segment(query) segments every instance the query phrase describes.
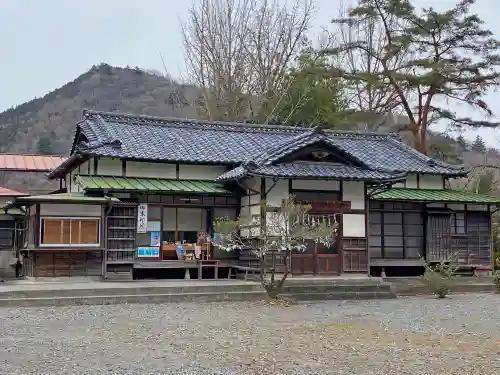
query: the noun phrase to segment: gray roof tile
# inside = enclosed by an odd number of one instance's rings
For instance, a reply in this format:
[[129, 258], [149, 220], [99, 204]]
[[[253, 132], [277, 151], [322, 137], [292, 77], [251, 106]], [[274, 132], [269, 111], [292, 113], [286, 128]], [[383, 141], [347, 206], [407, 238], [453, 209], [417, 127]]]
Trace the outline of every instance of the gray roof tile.
[[75, 149], [98, 155], [133, 159], [222, 164], [242, 164], [259, 158], [272, 164], [271, 160], [278, 160], [283, 154], [279, 149], [286, 149], [284, 153], [292, 152], [318, 139], [327, 139], [330, 144], [358, 160], [369, 169], [382, 171], [403, 172], [413, 172], [454, 175], [463, 173], [464, 169], [435, 161], [403, 144], [397, 136], [384, 134], [328, 131], [313, 131], [309, 128], [255, 125], [240, 123], [208, 122], [202, 121], [152, 117], [84, 110], [83, 119], [78, 125], [78, 130], [88, 140], [87, 144], [76, 145]]
[[405, 174], [401, 173], [397, 174], [368, 170], [352, 166], [342, 165], [331, 165], [308, 163], [293, 163], [289, 164], [283, 164], [259, 166], [255, 168], [245, 168], [241, 166], [227, 172], [218, 177], [217, 181], [225, 181], [229, 180], [240, 179], [248, 175], [253, 176], [263, 176], [287, 178], [322, 179], [332, 178], [335, 179], [359, 181], [396, 181], [405, 179]]

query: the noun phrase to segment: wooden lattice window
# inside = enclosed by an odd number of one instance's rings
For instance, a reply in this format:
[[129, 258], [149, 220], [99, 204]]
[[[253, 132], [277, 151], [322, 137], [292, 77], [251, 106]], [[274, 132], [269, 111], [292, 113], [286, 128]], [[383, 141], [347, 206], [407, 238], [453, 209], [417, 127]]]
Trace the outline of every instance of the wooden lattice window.
[[41, 218], [41, 227], [40, 246], [100, 246], [100, 223], [99, 219], [93, 218]]

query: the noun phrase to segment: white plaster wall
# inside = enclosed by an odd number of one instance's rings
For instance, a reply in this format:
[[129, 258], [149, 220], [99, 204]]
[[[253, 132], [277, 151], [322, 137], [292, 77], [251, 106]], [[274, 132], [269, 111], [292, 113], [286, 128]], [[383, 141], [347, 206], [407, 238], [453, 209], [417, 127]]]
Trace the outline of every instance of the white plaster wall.
[[405, 186], [405, 182], [403, 181], [404, 182], [399, 182], [392, 185], [392, 188], [404, 188]]
[[82, 192], [83, 190], [76, 182], [75, 184], [74, 177], [78, 174], [74, 171], [67, 175], [67, 179], [68, 189], [69, 192]]
[[281, 205], [282, 201], [288, 197], [289, 193], [289, 187], [288, 180], [281, 179], [274, 183], [272, 179], [266, 179], [266, 188], [267, 194], [266, 199], [266, 203], [271, 206], [278, 207]]
[[[245, 186], [247, 186], [247, 196], [242, 197], [241, 201], [240, 216], [243, 220], [251, 220], [252, 215], [260, 215], [260, 178], [253, 178], [245, 181]], [[242, 230], [241, 235], [245, 237], [250, 234], [248, 229], [244, 229], [246, 230]]]
[[89, 160], [84, 162], [77, 167], [75, 172], [82, 175], [88, 175], [90, 170], [91, 175], [93, 171], [93, 159], [91, 159]]
[[226, 171], [226, 167], [222, 166], [204, 165], [189, 165], [181, 164], [179, 167], [179, 179], [204, 180], [209, 180], [213, 181], [220, 175]]
[[52, 216], [50, 215], [73, 217], [101, 217], [101, 205], [94, 205], [72, 204], [50, 203], [44, 203], [40, 205], [40, 215], [43, 216]]
[[365, 186], [364, 182], [352, 181], [342, 181], [342, 200], [347, 201], [351, 201], [351, 209], [360, 209], [365, 210]]
[[340, 191], [340, 182], [335, 180], [292, 180], [292, 189], [303, 190], [319, 190]]
[[121, 159], [117, 158], [106, 158], [102, 157], [104, 158], [99, 158], [97, 164], [98, 164], [97, 171], [97, 175], [122, 176], [122, 164]]
[[174, 179], [176, 178], [176, 164], [158, 163], [153, 163], [130, 161], [126, 161], [126, 176], [130, 177], [147, 178]]
[[443, 180], [442, 176], [426, 175], [419, 175], [419, 188], [422, 189], [443, 189]]
[[343, 231], [342, 235], [345, 237], [366, 237], [365, 218], [365, 214], [343, 214], [342, 217], [343, 221], [342, 226]]
[[406, 178], [406, 188], [417, 188], [417, 178], [415, 174], [408, 174]]

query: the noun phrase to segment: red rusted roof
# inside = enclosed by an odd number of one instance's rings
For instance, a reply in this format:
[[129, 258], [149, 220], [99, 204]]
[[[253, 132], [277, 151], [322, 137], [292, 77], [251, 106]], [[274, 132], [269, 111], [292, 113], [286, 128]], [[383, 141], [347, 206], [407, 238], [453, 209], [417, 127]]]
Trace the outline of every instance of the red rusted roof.
[[32, 155], [12, 154], [0, 154], [0, 171], [13, 171], [36, 172], [49, 172], [62, 163], [67, 158], [60, 156]]
[[6, 188], [0, 187], [0, 196], [5, 197], [5, 196], [9, 197], [28, 196], [29, 194], [16, 191]]

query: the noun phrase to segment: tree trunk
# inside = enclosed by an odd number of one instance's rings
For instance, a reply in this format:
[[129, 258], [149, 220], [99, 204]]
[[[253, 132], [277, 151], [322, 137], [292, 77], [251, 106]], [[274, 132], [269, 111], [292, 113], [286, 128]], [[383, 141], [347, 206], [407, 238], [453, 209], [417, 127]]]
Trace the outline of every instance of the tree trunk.
[[276, 280], [276, 270], [274, 265], [275, 263], [274, 258], [277, 254], [272, 253], [273, 259], [273, 267], [269, 268], [270, 274], [270, 280], [267, 280], [266, 276], [268, 270], [267, 266], [267, 262], [264, 255], [261, 259], [260, 268], [260, 277], [261, 283], [267, 293], [269, 298], [273, 299], [277, 299], [282, 291], [283, 285], [286, 280], [289, 273], [288, 263], [287, 261], [290, 251], [285, 251], [284, 261], [285, 265], [284, 268], [284, 272], [282, 276], [279, 280]]

